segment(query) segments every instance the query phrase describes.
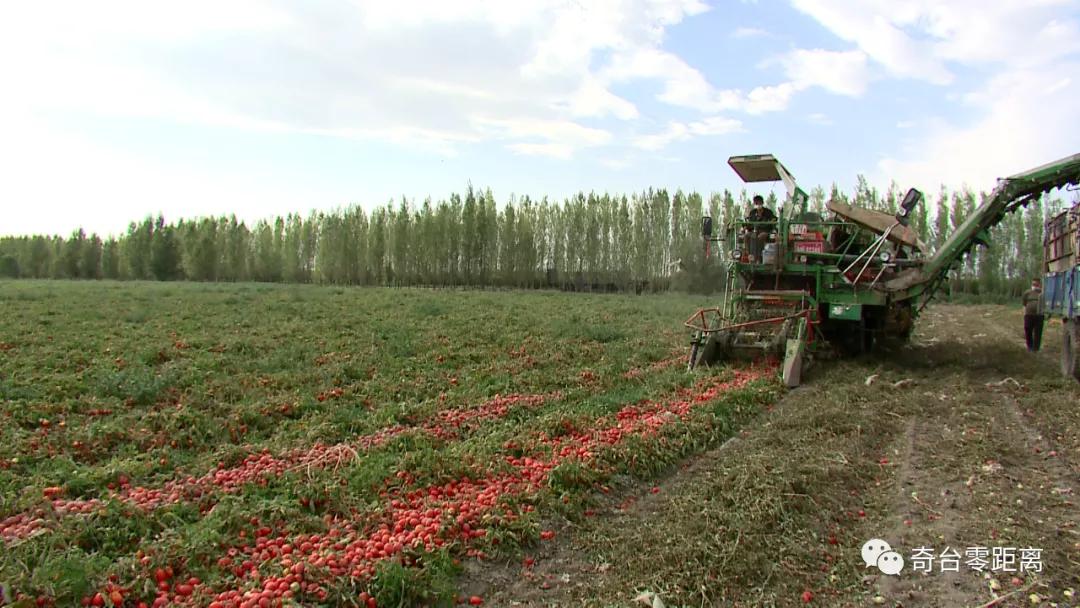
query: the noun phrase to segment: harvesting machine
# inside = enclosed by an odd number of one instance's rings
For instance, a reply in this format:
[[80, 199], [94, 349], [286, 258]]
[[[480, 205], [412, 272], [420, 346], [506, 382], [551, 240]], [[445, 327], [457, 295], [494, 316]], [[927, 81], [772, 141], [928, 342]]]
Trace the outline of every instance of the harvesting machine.
[[712, 217], [702, 218], [702, 232], [708, 253], [710, 243], [718, 243], [718, 255], [727, 267], [723, 304], [699, 310], [684, 323], [693, 333], [688, 368], [739, 358], [773, 357], [783, 361], [782, 374], [787, 386], [798, 386], [804, 364], [816, 355], [868, 352], [882, 338], [908, 339], [916, 319], [946, 279], [949, 271], [976, 245], [989, 245], [989, 229], [1011, 213], [1053, 189], [1080, 184], [1080, 153], [998, 181], [996, 188], [932, 255], [910, 224], [913, 213], [924, 197], [917, 189], [908, 190], [895, 215], [834, 201], [827, 202], [828, 218], [807, 209], [808, 197], [785, 166], [772, 155], [732, 156], [727, 162], [746, 183], [783, 182], [787, 192], [786, 201], [778, 211], [776, 221], [764, 223], [736, 220], [714, 233]]

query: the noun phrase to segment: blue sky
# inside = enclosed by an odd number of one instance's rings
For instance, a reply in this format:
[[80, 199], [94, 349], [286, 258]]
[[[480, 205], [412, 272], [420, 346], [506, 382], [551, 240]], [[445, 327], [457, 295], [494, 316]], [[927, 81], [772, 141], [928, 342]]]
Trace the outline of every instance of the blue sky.
[[862, 0], [518, 0], [431, 0], [286, 2], [282, 0], [42, 2], [0, 7], [0, 134], [0, 202], [5, 208], [0, 234], [67, 233], [79, 226], [100, 234], [120, 234], [129, 221], [160, 212], [170, 219], [233, 213], [246, 220], [360, 204], [368, 208], [396, 199], [443, 199], [471, 184], [492, 189], [499, 201], [514, 195], [561, 198], [580, 191], [627, 193], [653, 187], [711, 192], [744, 187], [724, 162], [730, 155], [771, 152], [781, 158], [804, 187], [837, 183], [849, 190], [860, 173], [883, 190], [891, 181], [936, 192], [940, 184], [988, 191], [996, 179], [1080, 151], [1077, 101], [1080, 97], [1080, 2], [1059, 0]]

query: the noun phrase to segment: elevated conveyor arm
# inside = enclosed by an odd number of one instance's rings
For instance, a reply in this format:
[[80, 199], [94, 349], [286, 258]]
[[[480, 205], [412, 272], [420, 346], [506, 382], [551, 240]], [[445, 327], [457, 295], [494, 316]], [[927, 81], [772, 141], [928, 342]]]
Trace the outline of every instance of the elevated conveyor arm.
[[957, 263], [977, 244], [989, 245], [989, 229], [998, 224], [1007, 214], [1025, 206], [1043, 194], [1064, 186], [1080, 184], [1080, 154], [1076, 154], [1010, 177], [999, 179], [998, 184], [987, 198], [949, 237], [923, 267], [906, 272], [885, 284], [885, 289], [899, 294], [901, 298], [930, 297], [935, 289], [946, 277], [950, 269]]

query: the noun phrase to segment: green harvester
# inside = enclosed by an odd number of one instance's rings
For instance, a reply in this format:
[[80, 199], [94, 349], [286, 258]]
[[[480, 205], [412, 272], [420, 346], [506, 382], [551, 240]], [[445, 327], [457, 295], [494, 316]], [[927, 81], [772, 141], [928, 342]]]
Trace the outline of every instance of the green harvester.
[[804, 367], [816, 357], [856, 354], [869, 351], [882, 339], [908, 340], [916, 319], [948, 277], [948, 273], [977, 245], [989, 246], [989, 230], [1009, 213], [1058, 188], [1080, 184], [1080, 153], [1011, 177], [1000, 179], [995, 189], [933, 254], [908, 224], [914, 210], [924, 201], [921, 191], [909, 189], [894, 215], [834, 201], [827, 202], [828, 218], [807, 208], [808, 195], [798, 186], [792, 173], [771, 154], [730, 157], [728, 163], [745, 183], [782, 182], [788, 193], [775, 222], [761, 223], [737, 220], [714, 233], [712, 217], [701, 220], [706, 256], [714, 242], [717, 257], [726, 265], [724, 299], [721, 306], [697, 310], [684, 324], [693, 331], [688, 368], [739, 359], [771, 358], [782, 362], [781, 371], [786, 386], [798, 386]]

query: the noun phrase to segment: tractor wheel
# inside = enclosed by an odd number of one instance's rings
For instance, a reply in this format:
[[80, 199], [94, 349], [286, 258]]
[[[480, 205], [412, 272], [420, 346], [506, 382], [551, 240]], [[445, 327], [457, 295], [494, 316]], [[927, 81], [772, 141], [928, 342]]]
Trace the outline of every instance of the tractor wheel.
[[1061, 358], [1061, 366], [1063, 375], [1073, 378], [1080, 381], [1080, 323], [1076, 320], [1066, 320], [1063, 327], [1063, 346]]
[[861, 322], [849, 321], [840, 321], [833, 326], [830, 341], [834, 344], [840, 356], [848, 358], [858, 356], [866, 352], [867, 344], [866, 334], [869, 334]]
[[862, 354], [874, 352], [875, 336], [874, 332], [864, 327], [861, 330], [862, 335], [861, 346], [861, 352]]

